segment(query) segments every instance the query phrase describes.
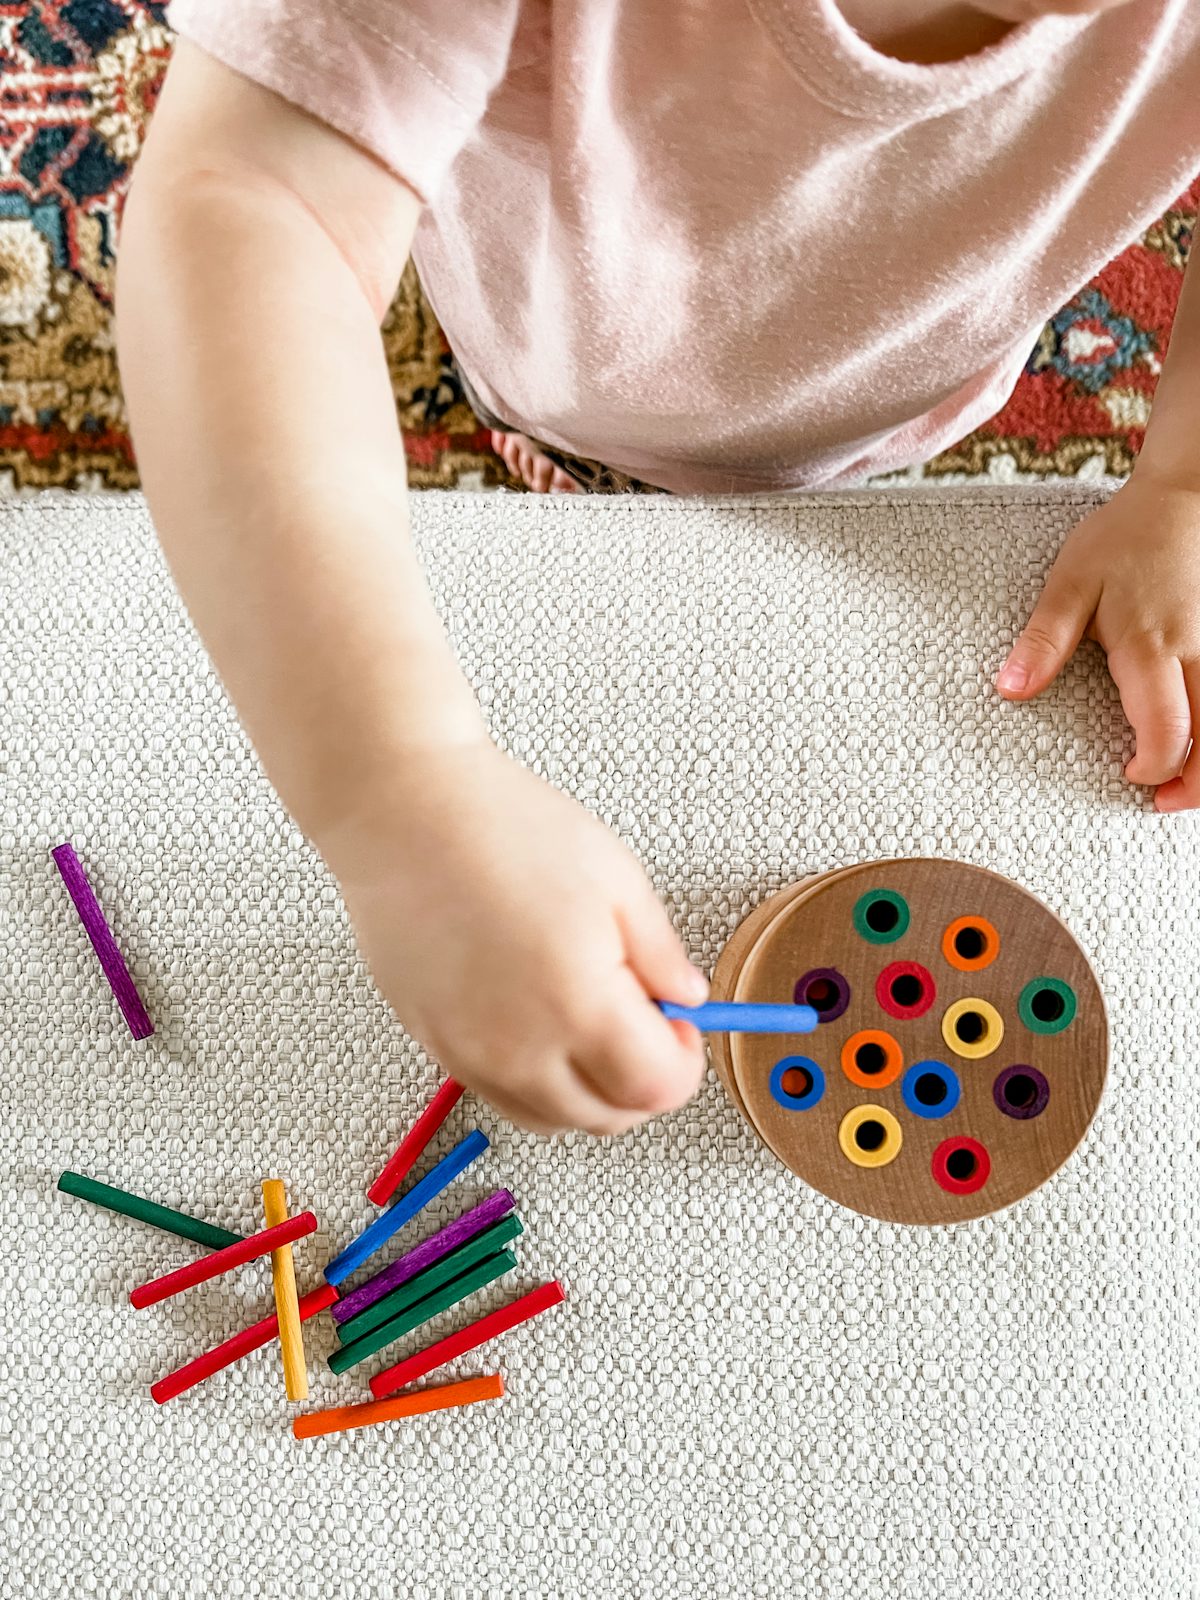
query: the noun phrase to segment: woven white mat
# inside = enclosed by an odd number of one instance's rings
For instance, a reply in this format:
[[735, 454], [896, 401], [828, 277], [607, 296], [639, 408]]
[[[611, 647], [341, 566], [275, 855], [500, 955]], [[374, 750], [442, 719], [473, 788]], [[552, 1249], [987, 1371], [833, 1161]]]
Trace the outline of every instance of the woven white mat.
[[[147, 1396], [152, 1379], [272, 1307], [264, 1264], [143, 1313], [128, 1308], [129, 1287], [196, 1254], [193, 1247], [54, 1193], [58, 1171], [73, 1167], [239, 1229], [256, 1227], [261, 1176], [278, 1173], [323, 1227], [299, 1253], [302, 1284], [372, 1213], [362, 1191], [438, 1079], [371, 990], [331, 883], [268, 789], [173, 595], [139, 501], [38, 499], [0, 507], [5, 574], [0, 622], [0, 1112], [4, 1132], [0, 1445], [1, 1597], [243, 1596], [508, 1600], [512, 1597], [818, 1597], [822, 1600], [1195, 1600], [1200, 1562], [1196, 1496], [1200, 1042], [1197, 824], [1154, 817], [1119, 774], [1129, 737], [1099, 657], [1090, 647], [1040, 705], [1005, 707], [988, 683], [1057, 543], [1099, 495], [1081, 490], [852, 495], [787, 503], [415, 496], [416, 528], [433, 585], [500, 741], [608, 819], [645, 860], [696, 957], [707, 966], [750, 904], [801, 873], [890, 853], [948, 854], [1011, 874], [1065, 916], [1098, 967], [1115, 1023], [1110, 1089], [1086, 1144], [1047, 1189], [998, 1218], [949, 1230], [909, 1230], [851, 1216], [806, 1189], [758, 1146], [712, 1079], [688, 1109], [616, 1143], [533, 1140], [465, 1101], [437, 1149], [478, 1123], [494, 1147], [435, 1213], [442, 1221], [499, 1182], [512, 1186], [527, 1224], [516, 1289], [558, 1274], [570, 1302], [453, 1371], [504, 1370], [510, 1394], [498, 1405], [303, 1444], [292, 1440], [276, 1354], [266, 1351], [160, 1411]], [[159, 1028], [140, 1046], [127, 1035], [48, 855], [62, 838], [75, 841]], [[363, 1384], [327, 1374], [325, 1328], [309, 1335], [315, 1404], [359, 1399]]]

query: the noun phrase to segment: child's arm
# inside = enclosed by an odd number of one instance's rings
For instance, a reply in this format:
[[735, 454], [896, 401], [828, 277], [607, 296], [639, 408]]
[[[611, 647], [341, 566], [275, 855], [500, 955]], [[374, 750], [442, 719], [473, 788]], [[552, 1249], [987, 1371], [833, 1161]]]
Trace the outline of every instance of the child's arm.
[[1030, 699], [1053, 681], [1085, 635], [1101, 643], [1136, 737], [1136, 752], [1125, 771], [1132, 782], [1157, 787], [1156, 806], [1164, 812], [1200, 807], [1200, 267], [1187, 270], [1144, 444], [1132, 475], [1113, 498], [1074, 529], [1052, 569], [1041, 598], [996, 681], [1001, 692], [1012, 699]]
[[401, 1018], [453, 1074], [528, 1124], [616, 1131], [688, 1098], [703, 1070], [700, 1038], [685, 1024], [667, 1024], [646, 995], [692, 1002], [706, 990], [633, 856], [587, 812], [509, 760], [492, 743], [427, 592], [408, 535], [404, 455], [378, 329], [406, 258], [421, 205], [408, 188], [350, 141], [182, 42], [172, 65], [125, 212], [118, 282], [119, 353], [143, 482], [173, 573], [273, 783], [339, 878], [367, 958]]

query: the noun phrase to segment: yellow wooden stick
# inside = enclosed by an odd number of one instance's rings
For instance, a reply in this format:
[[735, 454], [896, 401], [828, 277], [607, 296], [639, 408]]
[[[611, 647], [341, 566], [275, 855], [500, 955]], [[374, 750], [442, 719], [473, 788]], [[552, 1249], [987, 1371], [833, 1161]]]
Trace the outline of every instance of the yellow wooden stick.
[[[292, 1247], [288, 1245], [272, 1252], [273, 1283], [287, 1398], [291, 1401], [301, 1401], [308, 1397], [307, 1367], [300, 1320]], [[265, 1179], [262, 1183], [264, 1213], [267, 1227], [287, 1220], [288, 1213], [284, 1185], [280, 1179]]]

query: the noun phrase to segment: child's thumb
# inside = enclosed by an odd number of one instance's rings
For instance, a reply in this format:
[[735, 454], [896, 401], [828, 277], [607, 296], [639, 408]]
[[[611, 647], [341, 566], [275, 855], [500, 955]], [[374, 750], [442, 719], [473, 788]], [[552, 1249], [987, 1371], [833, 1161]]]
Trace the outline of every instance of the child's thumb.
[[1081, 589], [1072, 578], [1059, 571], [1060, 562], [1051, 572], [1039, 601], [997, 676], [996, 687], [1003, 696], [1014, 699], [1026, 699], [1043, 691], [1055, 679], [1077, 648], [1091, 620], [1099, 596]]
[[709, 994], [709, 983], [704, 974], [689, 961], [679, 936], [647, 880], [643, 887], [635, 888], [623, 908], [621, 924], [629, 964], [651, 998], [668, 1000], [685, 1005], [702, 1004]]

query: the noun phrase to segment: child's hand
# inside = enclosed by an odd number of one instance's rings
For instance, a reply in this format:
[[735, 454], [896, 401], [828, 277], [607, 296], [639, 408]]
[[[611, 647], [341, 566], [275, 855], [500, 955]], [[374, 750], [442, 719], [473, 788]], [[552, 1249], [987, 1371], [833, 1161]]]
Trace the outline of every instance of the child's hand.
[[1136, 471], [1118, 493], [1074, 529], [1053, 566], [1040, 600], [998, 677], [997, 688], [1008, 698], [1023, 700], [1038, 694], [1053, 681], [1085, 635], [1100, 642], [1136, 738], [1136, 753], [1124, 771], [1133, 783], [1157, 786], [1156, 805], [1161, 812], [1200, 807], [1200, 753], [1188, 754], [1194, 734], [1200, 731], [1200, 489]]
[[420, 758], [399, 791], [371, 803], [328, 849], [368, 963], [396, 1014], [447, 1071], [519, 1124], [545, 1132], [572, 1126], [603, 1134], [619, 1133], [692, 1097], [704, 1072], [701, 1036], [689, 1024], [665, 1020], [650, 997], [691, 1004], [706, 998], [708, 982], [689, 962], [673, 927], [636, 858], [588, 811], [483, 740]]

